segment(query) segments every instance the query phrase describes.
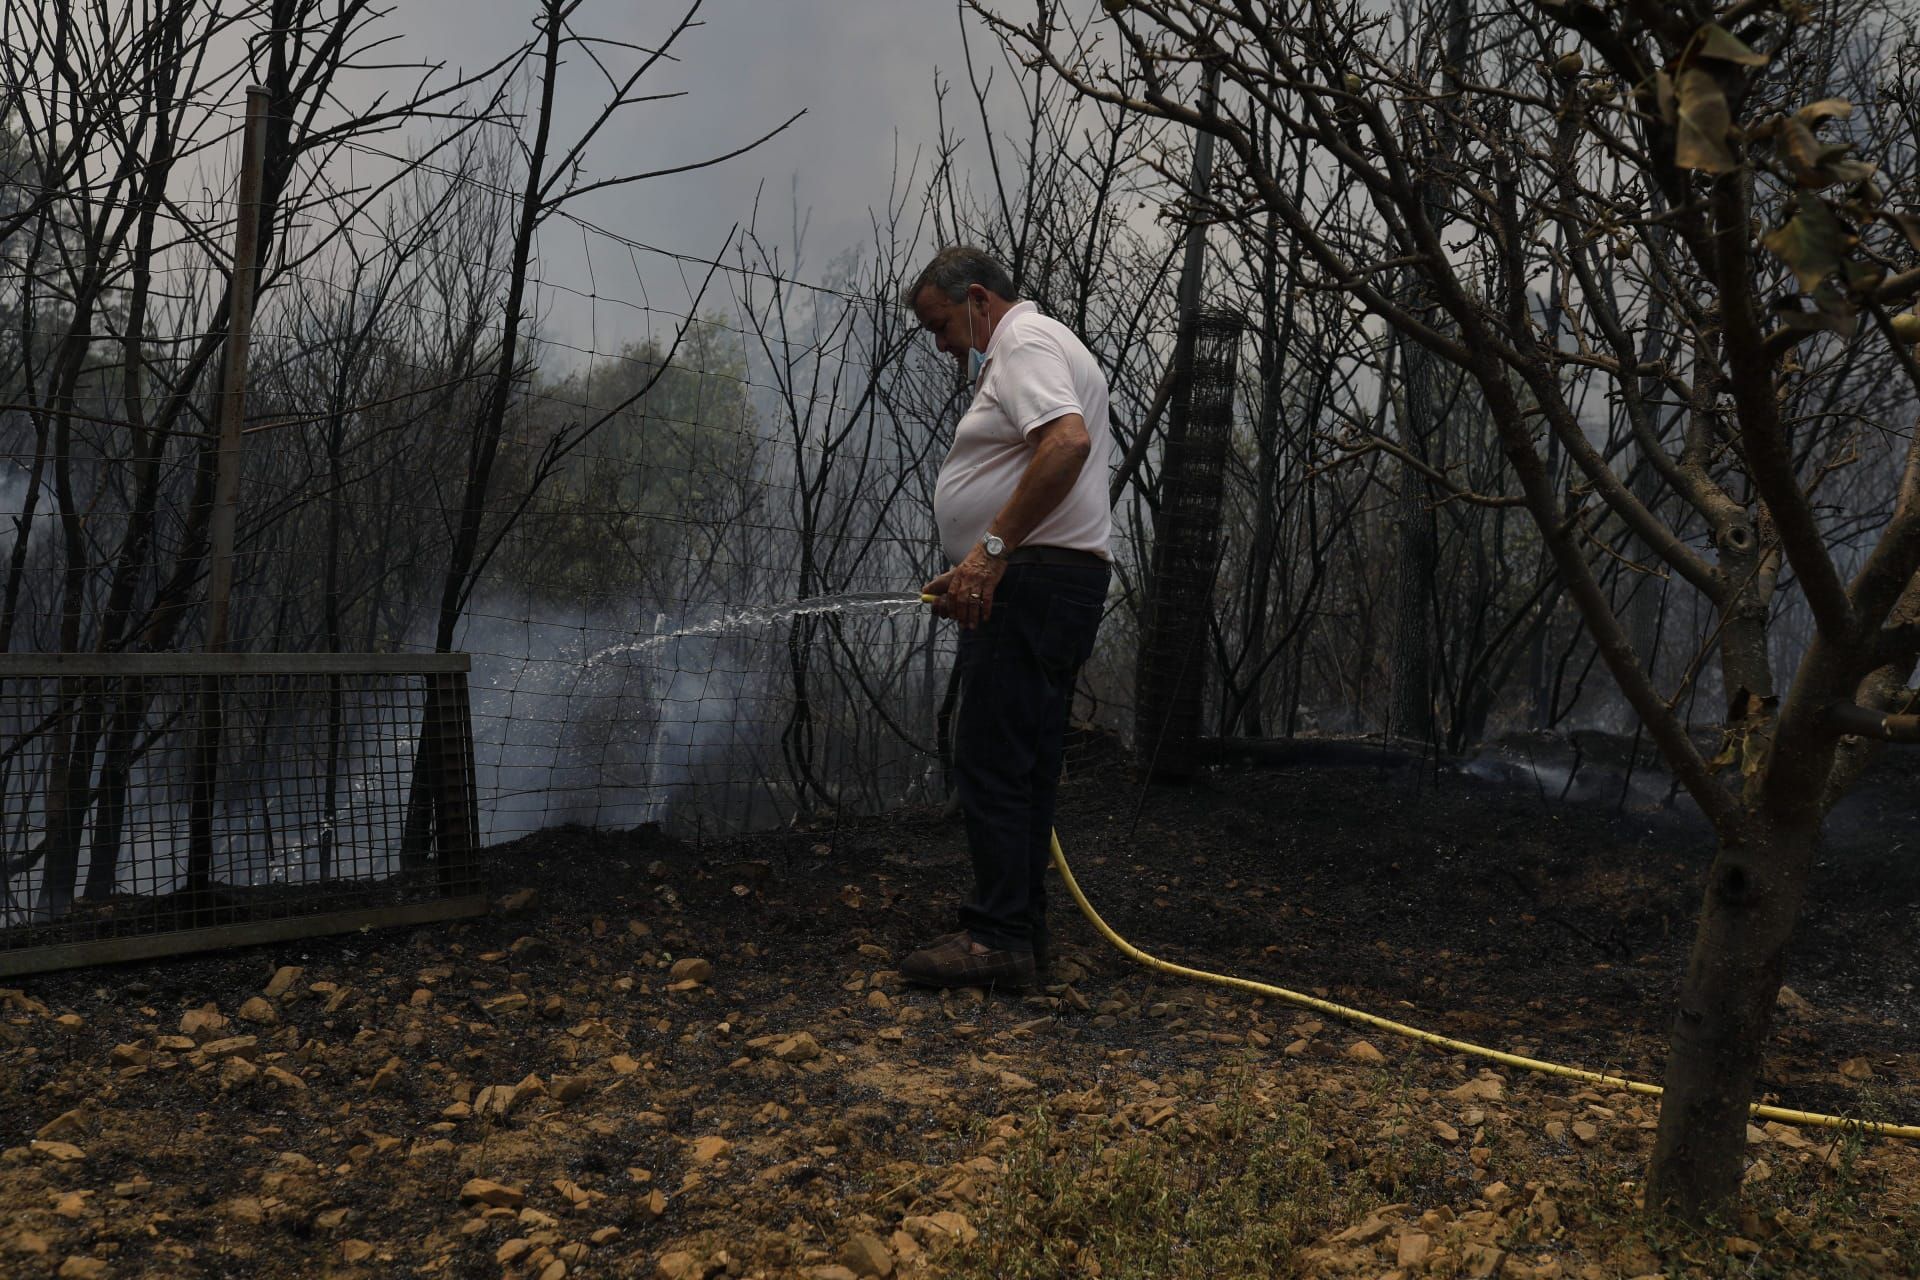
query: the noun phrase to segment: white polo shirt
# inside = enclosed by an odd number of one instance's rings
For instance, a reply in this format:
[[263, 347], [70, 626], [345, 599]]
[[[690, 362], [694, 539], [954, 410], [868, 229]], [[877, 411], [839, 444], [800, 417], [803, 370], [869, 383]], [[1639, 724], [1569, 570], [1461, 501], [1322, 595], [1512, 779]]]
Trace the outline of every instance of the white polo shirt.
[[1007, 503], [1035, 453], [1031, 435], [1039, 427], [1067, 413], [1077, 413], [1085, 422], [1092, 449], [1071, 491], [1025, 538], [1025, 544], [1082, 550], [1110, 558], [1111, 520], [1108, 493], [1111, 442], [1107, 382], [1094, 357], [1071, 331], [1026, 300], [1007, 310], [988, 341], [985, 365], [936, 483], [933, 513], [948, 562], [957, 564], [984, 535], [993, 519]]

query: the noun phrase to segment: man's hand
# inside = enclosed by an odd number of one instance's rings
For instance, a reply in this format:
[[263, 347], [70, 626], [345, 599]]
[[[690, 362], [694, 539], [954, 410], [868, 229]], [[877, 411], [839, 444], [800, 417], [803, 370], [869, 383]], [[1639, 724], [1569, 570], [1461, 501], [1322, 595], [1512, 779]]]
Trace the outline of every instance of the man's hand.
[[994, 592], [1006, 569], [1006, 562], [987, 555], [983, 547], [977, 545], [959, 564], [927, 583], [922, 592], [938, 597], [932, 607], [936, 616], [954, 619], [966, 630], [984, 624], [990, 616]]

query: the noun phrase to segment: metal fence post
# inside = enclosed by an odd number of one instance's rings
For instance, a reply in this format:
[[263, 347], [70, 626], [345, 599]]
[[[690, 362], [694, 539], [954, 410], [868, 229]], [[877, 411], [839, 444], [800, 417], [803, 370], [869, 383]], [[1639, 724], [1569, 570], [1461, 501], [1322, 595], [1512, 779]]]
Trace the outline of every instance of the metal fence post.
[[[260, 85], [248, 88], [238, 185], [227, 337], [218, 418], [215, 486], [210, 520], [205, 650], [213, 654], [228, 648], [247, 370], [258, 272], [259, 234], [269, 91]], [[213, 828], [222, 722], [219, 676], [209, 675], [199, 692], [198, 721], [190, 794], [187, 887], [203, 894], [212, 888]]]
[[261, 85], [247, 88], [247, 105], [237, 200], [228, 331], [218, 423], [217, 472], [209, 531], [210, 545], [207, 597], [206, 651], [219, 652], [227, 648], [249, 352], [258, 280], [259, 233], [269, 91]]

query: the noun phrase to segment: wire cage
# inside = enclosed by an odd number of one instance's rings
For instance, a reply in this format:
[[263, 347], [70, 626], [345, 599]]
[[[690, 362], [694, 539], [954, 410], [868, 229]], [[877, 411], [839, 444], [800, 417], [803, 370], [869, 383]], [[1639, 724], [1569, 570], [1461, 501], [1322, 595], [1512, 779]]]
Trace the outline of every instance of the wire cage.
[[1236, 312], [1208, 308], [1197, 317], [1184, 433], [1167, 442], [1162, 462], [1162, 494], [1155, 521], [1147, 607], [1137, 659], [1136, 747], [1157, 779], [1185, 778], [1192, 773], [1201, 723], [1207, 666], [1206, 628], [1221, 549], [1221, 510], [1236, 388], [1238, 350], [1246, 320]]
[[467, 653], [362, 655], [358, 654], [0, 654], [0, 976], [478, 914], [486, 911], [489, 867], [479, 845]]

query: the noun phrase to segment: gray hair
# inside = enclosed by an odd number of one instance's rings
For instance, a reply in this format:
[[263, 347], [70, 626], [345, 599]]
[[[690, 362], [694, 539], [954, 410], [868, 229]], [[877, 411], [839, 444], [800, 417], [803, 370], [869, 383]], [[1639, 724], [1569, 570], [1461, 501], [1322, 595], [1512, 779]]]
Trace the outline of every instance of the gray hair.
[[904, 295], [904, 303], [911, 308], [923, 290], [930, 286], [939, 290], [949, 302], [958, 303], [965, 298], [969, 286], [977, 284], [1006, 301], [1017, 300], [1016, 290], [1008, 271], [998, 260], [984, 250], [969, 246], [952, 246], [939, 251], [915, 279]]

